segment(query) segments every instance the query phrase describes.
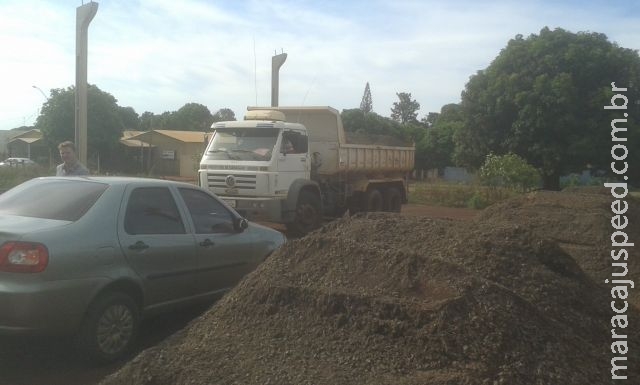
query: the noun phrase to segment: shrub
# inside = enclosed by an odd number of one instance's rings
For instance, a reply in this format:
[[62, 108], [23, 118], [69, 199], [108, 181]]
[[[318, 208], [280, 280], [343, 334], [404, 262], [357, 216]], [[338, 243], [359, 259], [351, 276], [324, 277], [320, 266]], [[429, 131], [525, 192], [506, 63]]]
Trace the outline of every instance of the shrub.
[[524, 159], [517, 155], [511, 153], [500, 156], [490, 153], [487, 156], [483, 165], [480, 170], [480, 180], [482, 184], [491, 187], [504, 187], [522, 192], [529, 191], [540, 186], [541, 180], [541, 176], [537, 169], [527, 163]]
[[477, 191], [468, 199], [467, 203], [467, 207], [473, 209], [483, 209], [487, 207], [489, 205], [486, 198], [478, 191]]

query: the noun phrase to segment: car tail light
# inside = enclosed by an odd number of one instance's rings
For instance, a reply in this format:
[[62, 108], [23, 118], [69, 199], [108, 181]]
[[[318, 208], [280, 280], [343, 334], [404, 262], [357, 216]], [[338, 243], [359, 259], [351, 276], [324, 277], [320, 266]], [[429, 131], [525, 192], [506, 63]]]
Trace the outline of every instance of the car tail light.
[[47, 267], [49, 257], [47, 248], [43, 245], [38, 243], [24, 242], [5, 242], [0, 248], [0, 271], [26, 273], [35, 273], [43, 271]]

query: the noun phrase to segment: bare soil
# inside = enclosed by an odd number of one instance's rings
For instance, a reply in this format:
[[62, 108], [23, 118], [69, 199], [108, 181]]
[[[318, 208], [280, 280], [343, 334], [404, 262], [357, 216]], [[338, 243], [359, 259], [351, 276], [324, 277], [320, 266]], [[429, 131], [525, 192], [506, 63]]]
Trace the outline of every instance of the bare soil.
[[412, 204], [402, 205], [402, 215], [413, 217], [422, 217], [446, 219], [467, 220], [471, 220], [480, 214], [481, 210], [470, 209], [466, 208], [457, 208]]
[[[603, 277], [610, 277], [611, 263], [607, 250], [611, 231], [610, 196], [596, 192], [571, 192], [559, 193], [533, 193], [487, 209], [479, 215], [457, 212], [464, 220], [426, 218], [420, 215], [362, 214], [334, 221], [304, 238], [289, 241], [222, 300], [175, 335], [144, 351], [101, 384], [326, 384], [534, 384], [557, 385], [610, 384], [611, 337], [610, 287], [604, 284]], [[639, 328], [631, 326], [625, 330], [629, 343], [627, 374], [634, 384], [640, 377]], [[639, 239], [640, 206], [632, 201], [629, 215], [631, 239]], [[638, 253], [633, 249], [629, 256], [629, 269], [637, 274]], [[629, 320], [640, 319], [637, 307], [628, 308]]]

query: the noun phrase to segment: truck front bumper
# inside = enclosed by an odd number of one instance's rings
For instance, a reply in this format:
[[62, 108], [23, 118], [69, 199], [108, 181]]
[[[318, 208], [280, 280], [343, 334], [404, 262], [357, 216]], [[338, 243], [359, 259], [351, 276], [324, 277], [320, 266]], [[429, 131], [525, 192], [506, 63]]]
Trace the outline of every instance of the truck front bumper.
[[227, 196], [218, 196], [224, 201], [232, 207], [234, 207], [237, 212], [250, 221], [258, 222], [262, 221], [267, 222], [272, 222], [283, 223], [287, 221], [287, 217], [293, 217], [293, 212], [289, 213], [285, 210], [285, 199], [259, 198], [243, 198]]

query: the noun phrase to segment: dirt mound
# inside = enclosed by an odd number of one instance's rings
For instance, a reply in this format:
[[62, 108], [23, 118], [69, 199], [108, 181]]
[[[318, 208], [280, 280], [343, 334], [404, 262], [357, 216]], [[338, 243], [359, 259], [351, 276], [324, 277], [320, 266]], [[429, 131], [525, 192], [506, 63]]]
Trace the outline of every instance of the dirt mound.
[[[605, 384], [610, 376], [610, 321], [608, 291], [595, 284], [555, 242], [546, 241], [512, 224], [487, 226], [477, 223], [400, 217], [396, 215], [372, 214], [341, 219], [302, 239], [289, 242], [230, 293], [188, 327], [156, 347], [145, 351], [106, 380], [102, 384], [489, 384]], [[629, 349], [629, 362], [638, 362], [640, 356], [635, 346]], [[629, 340], [638, 341], [638, 328], [629, 328]], [[629, 367], [630, 375], [640, 375], [636, 368]], [[632, 308], [630, 318], [640, 315]]]
[[[485, 209], [475, 220], [487, 226], [501, 226], [510, 225], [532, 232], [540, 237], [555, 240], [563, 250], [573, 257], [583, 270], [595, 281], [604, 285], [605, 279], [611, 279], [612, 268], [611, 249], [611, 235], [614, 230], [611, 223], [612, 213], [611, 205], [613, 200], [609, 189], [595, 188], [578, 188], [561, 192], [536, 192], [517, 197]], [[628, 234], [631, 242], [640, 240], [640, 201], [631, 198], [627, 200], [629, 207], [627, 214], [629, 226], [623, 230]], [[627, 261], [629, 274], [626, 278], [640, 284], [640, 245], [627, 248], [629, 255]], [[631, 301], [640, 309], [640, 294], [632, 290]]]

